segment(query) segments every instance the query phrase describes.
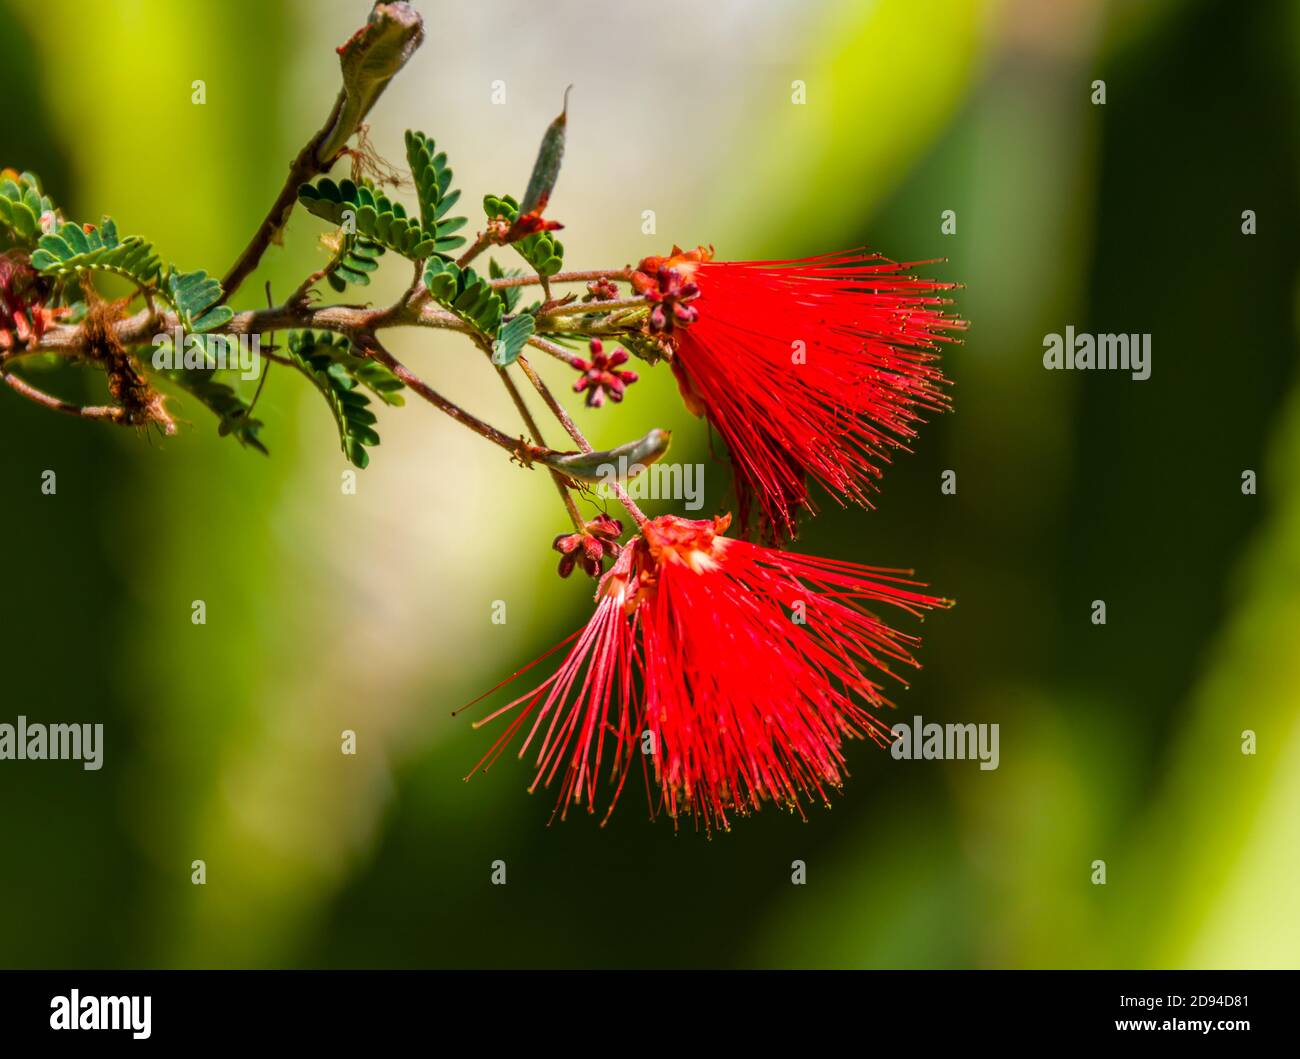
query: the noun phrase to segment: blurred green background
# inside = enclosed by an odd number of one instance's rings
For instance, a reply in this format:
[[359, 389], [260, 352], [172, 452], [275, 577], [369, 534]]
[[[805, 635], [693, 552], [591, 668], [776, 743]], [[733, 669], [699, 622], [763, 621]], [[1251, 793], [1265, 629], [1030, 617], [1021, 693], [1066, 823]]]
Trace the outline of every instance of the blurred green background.
[[[1293, 3], [835, 2], [436, 5], [420, 0], [431, 36], [371, 115], [373, 142], [398, 162], [403, 128], [424, 128], [448, 151], [470, 208], [484, 192], [521, 191], [541, 132], [572, 81], [568, 156], [553, 204], [572, 267], [618, 266], [677, 243], [715, 243], [722, 258], [797, 256], [866, 243], [897, 259], [948, 258], [924, 271], [966, 284], [958, 308], [974, 325], [947, 361], [957, 405], [895, 463], [876, 512], [827, 510], [800, 542], [808, 551], [916, 571], [960, 606], [925, 624], [924, 669], [899, 700], [898, 718], [1001, 724], [1001, 767], [896, 760], [868, 744], [852, 746], [846, 795], [805, 822], [771, 808], [712, 839], [647, 816], [631, 788], [606, 830], [582, 815], [548, 828], [552, 797], [524, 793], [532, 772], [514, 758], [464, 784], [492, 735], [449, 713], [585, 620], [591, 585], [557, 580], [548, 540], [565, 525], [551, 485], [420, 403], [382, 413], [383, 442], [350, 498], [328, 411], [305, 383], [273, 370], [260, 406], [270, 460], [218, 437], [205, 409], [185, 400], [181, 435], [162, 441], [52, 415], [0, 392], [0, 491], [8, 540], [3, 591], [4, 720], [97, 721], [106, 725], [105, 767], [0, 762], [0, 966], [502, 966], [1216, 967], [1300, 966], [1300, 392], [1295, 379], [1300, 21]], [[179, 265], [221, 273], [241, 248], [336, 94], [338, 46], [365, 16], [364, 2], [2, 2], [0, 164], [37, 171], [69, 215], [145, 234]], [[681, 410], [668, 371], [645, 376], [623, 407], [578, 414], [595, 440], [613, 445], [657, 425], [674, 429], [676, 459], [707, 460], [706, 430]], [[446, 394], [511, 430], [516, 420], [481, 359], [444, 336], [395, 337], [393, 350]], [[1152, 377], [1043, 371], [1042, 337], [1064, 328], [1153, 334]], [[302, 213], [235, 304], [260, 305], [264, 278], [281, 297], [322, 260], [320, 222]], [[410, 278], [392, 258], [372, 298], [385, 304]], [[728, 505], [726, 470], [709, 463], [709, 509]], [[68, 396], [91, 384], [74, 372], [56, 382]], [[508, 886], [490, 886], [491, 861], [507, 861]], [[341, 730], [358, 732], [358, 755], [339, 754]], [[939, 493], [942, 470], [957, 470], [957, 496]], [[57, 496], [38, 490], [45, 468], [58, 471]], [[190, 624], [193, 599], [207, 601], [207, 625]], [[193, 859], [207, 861], [207, 885], [190, 884]], [[1259, 473], [1259, 495], [1241, 494], [1245, 469]], [[1108, 602], [1108, 624], [1091, 624], [1092, 600]], [[807, 862], [807, 886], [790, 885], [794, 859]], [[1241, 753], [1242, 730], [1257, 732], [1258, 754]], [[791, 105], [791, 81], [806, 82], [807, 104]], [[1107, 885], [1091, 884], [1093, 860], [1107, 862]], [[941, 234], [942, 211], [956, 210], [957, 234]]]

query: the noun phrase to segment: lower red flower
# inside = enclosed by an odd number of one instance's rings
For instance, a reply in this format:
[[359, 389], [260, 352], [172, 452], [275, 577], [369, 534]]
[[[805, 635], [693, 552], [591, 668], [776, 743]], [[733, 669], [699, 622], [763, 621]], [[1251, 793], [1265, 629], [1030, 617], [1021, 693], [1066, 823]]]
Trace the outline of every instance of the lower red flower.
[[839, 499], [865, 504], [893, 450], [905, 447], [924, 415], [947, 407], [946, 382], [937, 364], [937, 346], [965, 324], [943, 310], [943, 292], [955, 285], [912, 277], [907, 266], [876, 256], [852, 253], [792, 261], [716, 262], [706, 247], [683, 253], [675, 246], [673, 256], [643, 259], [631, 282], [653, 305], [646, 327], [671, 349], [672, 366], [688, 408], [706, 417], [726, 442], [733, 469], [742, 529], [755, 517], [768, 540], [795, 536], [798, 509], [816, 510], [806, 483], [812, 478]]
[[826, 799], [847, 773], [842, 746], [846, 738], [866, 737], [888, 746], [890, 727], [871, 711], [888, 705], [881, 678], [901, 680], [897, 668], [917, 666], [911, 652], [917, 638], [892, 629], [868, 608], [881, 603], [917, 614], [949, 602], [916, 591], [920, 586], [893, 571], [784, 552], [724, 536], [730, 516], [698, 522], [665, 515], [647, 522], [601, 581], [595, 614], [585, 627], [551, 651], [569, 648], [554, 674], [478, 723], [511, 714], [510, 724], [477, 767], [488, 767], [527, 724], [520, 757], [537, 743], [536, 775], [531, 790], [559, 779], [559, 816], [574, 802], [595, 811], [599, 772], [606, 767], [613, 790], [606, 815], [612, 811], [636, 756], [642, 759], [652, 814], [660, 807], [675, 819], [685, 811], [710, 830], [771, 800], [801, 811], [805, 799]]

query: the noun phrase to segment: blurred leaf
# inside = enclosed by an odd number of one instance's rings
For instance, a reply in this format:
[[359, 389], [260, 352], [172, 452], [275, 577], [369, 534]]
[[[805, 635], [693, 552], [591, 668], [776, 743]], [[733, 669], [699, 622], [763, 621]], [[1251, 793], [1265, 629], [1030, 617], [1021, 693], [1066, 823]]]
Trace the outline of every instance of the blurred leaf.
[[259, 420], [251, 417], [251, 406], [232, 387], [216, 379], [214, 372], [201, 369], [186, 369], [163, 372], [165, 376], [184, 389], [214, 413], [219, 419], [218, 436], [234, 436], [242, 446], [250, 447], [263, 454], [269, 452], [258, 436], [264, 424]]
[[374, 427], [377, 420], [365, 395], [356, 391], [359, 381], [348, 369], [350, 343], [346, 337], [308, 331], [292, 332], [289, 338], [289, 356], [293, 363], [317, 388], [325, 398], [335, 418], [342, 452], [357, 468], [365, 468], [369, 461], [368, 447], [378, 446], [380, 439]]
[[40, 220], [44, 214], [56, 212], [53, 202], [44, 195], [38, 178], [30, 172], [19, 173], [16, 180], [6, 176], [0, 183], [0, 225], [7, 229], [16, 243], [26, 247], [34, 246], [42, 233]]

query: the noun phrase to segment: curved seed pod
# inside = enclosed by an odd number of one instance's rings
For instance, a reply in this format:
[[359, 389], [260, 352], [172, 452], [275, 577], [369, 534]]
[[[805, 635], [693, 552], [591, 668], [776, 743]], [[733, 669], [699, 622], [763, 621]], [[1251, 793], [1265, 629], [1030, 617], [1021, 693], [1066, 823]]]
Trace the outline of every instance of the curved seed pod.
[[[671, 432], [655, 428], [642, 438], [607, 450], [588, 453], [568, 453], [537, 457], [537, 462], [579, 480], [594, 482], [607, 481], [611, 466], [619, 471], [618, 477], [623, 478], [623, 468], [641, 470], [662, 458], [669, 448]], [[636, 477], [632, 474], [625, 477]]]

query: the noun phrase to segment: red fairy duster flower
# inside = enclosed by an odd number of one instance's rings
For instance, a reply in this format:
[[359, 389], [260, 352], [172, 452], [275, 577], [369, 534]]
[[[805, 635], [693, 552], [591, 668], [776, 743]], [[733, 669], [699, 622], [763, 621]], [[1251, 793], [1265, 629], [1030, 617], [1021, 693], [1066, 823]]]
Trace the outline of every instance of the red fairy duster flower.
[[880, 679], [917, 664], [911, 654], [916, 638], [894, 630], [868, 609], [880, 603], [915, 613], [948, 602], [922, 594], [898, 572], [788, 553], [724, 536], [730, 516], [700, 522], [663, 515], [646, 523], [601, 582], [590, 623], [552, 651], [569, 648], [553, 674], [479, 723], [510, 713], [513, 720], [478, 766], [488, 766], [526, 725], [520, 756], [537, 748], [535, 788], [559, 778], [558, 814], [563, 818], [571, 802], [596, 810], [598, 774], [609, 771], [611, 812], [636, 757], [642, 759], [653, 815], [657, 804], [672, 817], [691, 812], [707, 828], [729, 826], [730, 814], [756, 810], [768, 799], [801, 811], [805, 798], [825, 799], [846, 775], [843, 739], [864, 736], [888, 746], [890, 728], [870, 710], [888, 705]]
[[965, 324], [941, 309], [948, 301], [938, 293], [955, 286], [909, 276], [910, 266], [855, 252], [796, 261], [716, 262], [706, 247], [684, 253], [674, 246], [674, 256], [645, 258], [632, 278], [633, 286], [654, 304], [646, 326], [672, 347], [672, 365], [687, 406], [706, 417], [726, 442], [733, 467], [742, 528], [756, 515], [769, 540], [795, 535], [798, 508], [814, 511], [807, 480], [813, 478], [836, 497], [865, 505], [893, 449], [904, 448], [925, 413], [943, 410], [948, 402], [935, 350]]

